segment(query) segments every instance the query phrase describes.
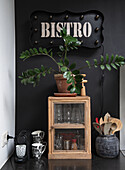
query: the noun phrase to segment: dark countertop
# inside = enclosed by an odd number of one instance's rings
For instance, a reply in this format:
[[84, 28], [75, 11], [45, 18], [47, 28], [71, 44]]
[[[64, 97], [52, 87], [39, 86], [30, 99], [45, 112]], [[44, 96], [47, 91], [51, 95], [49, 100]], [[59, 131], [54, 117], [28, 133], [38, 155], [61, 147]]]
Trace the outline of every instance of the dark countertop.
[[25, 163], [15, 163], [14, 161], [14, 157], [12, 156], [7, 162], [1, 170], [48, 170], [46, 169], [51, 170], [125, 170], [125, 157], [120, 153], [119, 157], [118, 157], [114, 159], [105, 159], [98, 157], [94, 155], [93, 156], [92, 160], [48, 160], [44, 157], [39, 161], [37, 161], [33, 159], [31, 159]]

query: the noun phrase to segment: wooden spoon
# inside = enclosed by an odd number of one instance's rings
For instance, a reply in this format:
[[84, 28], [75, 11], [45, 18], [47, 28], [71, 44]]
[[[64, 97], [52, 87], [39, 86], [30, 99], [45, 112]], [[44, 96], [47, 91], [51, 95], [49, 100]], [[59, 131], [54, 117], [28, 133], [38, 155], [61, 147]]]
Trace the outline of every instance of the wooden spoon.
[[116, 123], [113, 123], [111, 126], [110, 131], [110, 135], [114, 133], [112, 132], [115, 131], [117, 127]]
[[120, 131], [123, 125], [122, 124], [121, 120], [118, 120], [120, 119], [110, 117], [109, 120], [111, 122], [113, 123], [111, 124], [116, 124], [117, 128], [115, 130], [114, 129], [112, 133], [113, 135], [116, 131]]

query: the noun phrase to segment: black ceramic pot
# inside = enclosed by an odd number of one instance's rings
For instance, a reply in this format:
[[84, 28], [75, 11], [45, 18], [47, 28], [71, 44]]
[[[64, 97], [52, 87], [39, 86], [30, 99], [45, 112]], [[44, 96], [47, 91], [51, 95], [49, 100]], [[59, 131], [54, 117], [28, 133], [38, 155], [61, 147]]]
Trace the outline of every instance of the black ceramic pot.
[[117, 135], [100, 135], [102, 136], [98, 136], [96, 139], [96, 151], [99, 156], [105, 158], [114, 158], [118, 156], [119, 155], [119, 151], [120, 147], [119, 140], [116, 136]]

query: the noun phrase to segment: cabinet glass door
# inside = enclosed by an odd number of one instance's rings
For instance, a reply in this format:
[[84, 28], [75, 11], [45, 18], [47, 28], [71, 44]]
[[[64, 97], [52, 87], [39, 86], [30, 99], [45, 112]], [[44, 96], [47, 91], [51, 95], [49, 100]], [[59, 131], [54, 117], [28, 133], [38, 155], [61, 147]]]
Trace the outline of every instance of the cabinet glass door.
[[83, 124], [84, 122], [84, 103], [76, 104], [78, 103], [73, 104], [75, 103], [69, 103], [63, 104], [57, 103], [59, 104], [54, 104], [54, 123], [58, 123], [56, 124], [63, 123], [70, 123], [74, 124], [78, 123], [79, 124]]
[[55, 129], [54, 144], [54, 149], [55, 151], [60, 150], [67, 150], [74, 151], [81, 150], [85, 150], [85, 142], [84, 133], [84, 129]]

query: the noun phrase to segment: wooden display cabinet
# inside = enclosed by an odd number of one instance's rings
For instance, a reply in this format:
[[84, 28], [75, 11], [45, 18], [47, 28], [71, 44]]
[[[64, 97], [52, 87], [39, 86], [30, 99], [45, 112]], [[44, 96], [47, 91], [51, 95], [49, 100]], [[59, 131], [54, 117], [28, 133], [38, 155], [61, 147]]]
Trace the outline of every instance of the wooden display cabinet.
[[48, 100], [48, 142], [49, 148], [48, 159], [91, 159], [91, 125], [90, 104], [90, 97], [86, 96], [78, 96], [76, 97], [49, 97]]

